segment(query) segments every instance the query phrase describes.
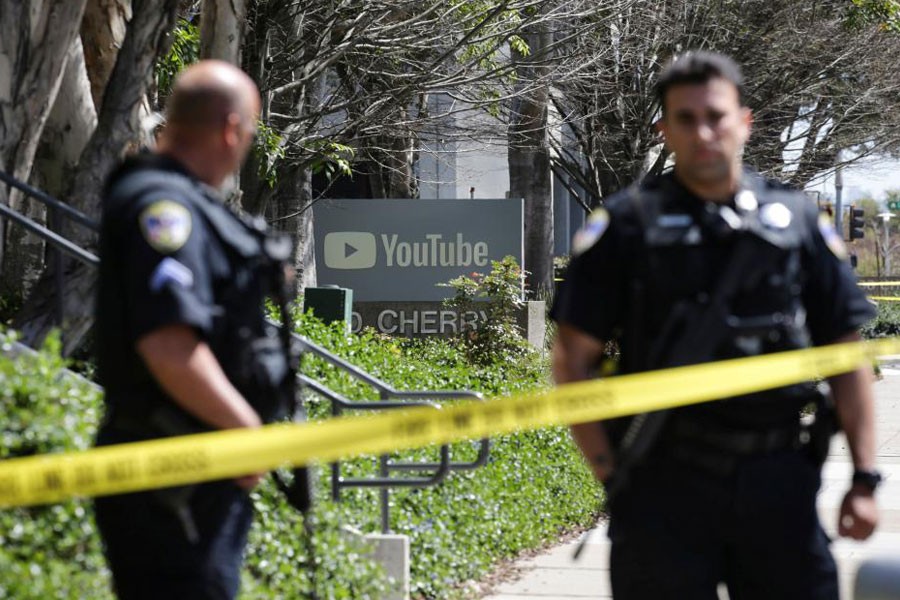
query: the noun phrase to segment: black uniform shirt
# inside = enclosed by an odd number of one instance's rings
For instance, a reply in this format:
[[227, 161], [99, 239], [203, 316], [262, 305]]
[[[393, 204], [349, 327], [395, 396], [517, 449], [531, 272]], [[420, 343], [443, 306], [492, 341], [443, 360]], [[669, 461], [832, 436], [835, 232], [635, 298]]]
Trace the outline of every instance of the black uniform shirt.
[[[97, 316], [99, 377], [106, 390], [108, 405], [137, 419], [166, 398], [136, 352], [135, 343], [143, 336], [168, 325], [186, 325], [193, 328], [201, 339], [208, 343], [229, 377], [242, 360], [238, 351], [252, 339], [264, 335], [264, 290], [255, 261], [236, 255], [212, 230], [203, 212], [218, 210], [224, 223], [233, 223], [238, 236], [244, 229], [235, 216], [216, 200], [173, 159], [156, 155], [143, 155], [128, 160], [110, 178], [105, 196], [100, 245], [101, 260]], [[135, 184], [136, 172], [171, 175], [169, 184], [165, 177], [148, 185]]]
[[[675, 244], [659, 254], [667, 267], [644, 276], [642, 299], [635, 301], [634, 285], [642, 266], [638, 258], [645, 249], [644, 224], [629, 191], [624, 191], [607, 200], [605, 208], [593, 213], [584, 229], [576, 236], [574, 254], [551, 310], [552, 317], [602, 341], [618, 340], [622, 344], [623, 364], [629, 364], [629, 353], [647, 352], [661, 333], [671, 311], [679, 302], [710, 293], [726, 267], [734, 243], [726, 239], [717, 239], [705, 231], [700, 241], [693, 244]], [[732, 308], [752, 314], [775, 310], [785, 297], [798, 294], [805, 313], [806, 329], [813, 345], [826, 344], [857, 329], [874, 315], [874, 309], [857, 286], [851, 269], [841, 255], [843, 248], [840, 238], [831, 225], [820, 219], [815, 206], [799, 193], [790, 191], [747, 172], [743, 185], [758, 197], [761, 215], [766, 204], [776, 201], [790, 210], [789, 228], [801, 238], [800, 246], [793, 254], [799, 257], [799, 276], [795, 282], [785, 284], [779, 273], [772, 272], [762, 285], [742, 303], [739, 297]], [[672, 173], [643, 182], [641, 189], [662, 193], [661, 220], [666, 219], [675, 227], [681, 218], [698, 223], [704, 221], [704, 212], [716, 208], [694, 196], [676, 180]], [[639, 335], [645, 342], [639, 350], [629, 346], [628, 337], [636, 335], [633, 328], [641, 328]], [[718, 406], [692, 409], [701, 412], [717, 411], [722, 403]], [[740, 355], [730, 352], [713, 359], [731, 358]], [[790, 348], [764, 348], [764, 352]], [[739, 414], [737, 420], [746, 420], [746, 414]]]

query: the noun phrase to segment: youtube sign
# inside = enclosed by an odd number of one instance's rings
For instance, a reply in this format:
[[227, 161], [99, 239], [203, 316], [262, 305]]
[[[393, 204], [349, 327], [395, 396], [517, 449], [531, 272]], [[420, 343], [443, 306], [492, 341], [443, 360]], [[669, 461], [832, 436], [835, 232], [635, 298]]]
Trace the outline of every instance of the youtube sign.
[[354, 269], [367, 269], [375, 266], [377, 259], [376, 238], [372, 233], [343, 231], [326, 234], [323, 247], [324, 261], [328, 268], [341, 270]]
[[314, 205], [314, 228], [317, 281], [319, 285], [334, 285], [353, 290], [354, 301], [439, 301], [453, 295], [453, 289], [442, 284], [460, 275], [490, 271], [492, 262], [511, 254], [521, 265], [523, 252], [523, 203], [521, 199], [437, 200], [373, 199], [323, 199]]

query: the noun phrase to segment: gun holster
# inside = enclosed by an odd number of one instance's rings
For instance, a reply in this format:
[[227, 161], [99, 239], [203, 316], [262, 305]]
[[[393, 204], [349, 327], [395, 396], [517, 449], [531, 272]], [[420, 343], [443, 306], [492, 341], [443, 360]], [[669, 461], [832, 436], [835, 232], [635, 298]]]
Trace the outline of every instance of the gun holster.
[[838, 421], [831, 394], [819, 389], [815, 399], [815, 412], [810, 423], [806, 424], [803, 428], [808, 436], [807, 448], [811, 459], [819, 466], [823, 465], [828, 455], [831, 438], [838, 430]]
[[[190, 502], [199, 484], [188, 484], [152, 490], [152, 494], [157, 503], [175, 515], [179, 520], [186, 538], [190, 543], [195, 544], [201, 540], [191, 509]], [[152, 410], [149, 420], [149, 427], [157, 433], [156, 437], [169, 437], [194, 434], [204, 430], [198, 422], [168, 406], [164, 405]]]

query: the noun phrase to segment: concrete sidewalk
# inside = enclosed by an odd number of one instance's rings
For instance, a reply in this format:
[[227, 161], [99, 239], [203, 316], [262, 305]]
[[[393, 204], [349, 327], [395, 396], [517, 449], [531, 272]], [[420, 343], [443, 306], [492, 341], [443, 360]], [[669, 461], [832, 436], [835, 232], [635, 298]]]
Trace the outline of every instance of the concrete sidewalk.
[[[878, 465], [886, 479], [877, 493], [882, 514], [880, 527], [870, 540], [862, 543], [836, 538], [836, 523], [840, 503], [849, 484], [852, 466], [843, 436], [838, 436], [833, 440], [828, 460], [823, 471], [823, 481], [818, 502], [819, 513], [826, 531], [835, 541], [831, 547], [840, 569], [842, 599], [850, 600], [856, 570], [862, 560], [878, 557], [900, 558], [900, 357], [891, 357], [882, 364], [883, 379], [875, 384], [877, 417]], [[486, 596], [483, 600], [542, 600], [597, 599], [611, 598], [608, 573], [609, 546], [605, 524], [601, 522], [589, 535], [585, 550], [577, 562], [571, 558], [580, 540], [558, 546], [538, 556], [523, 560], [516, 564], [520, 578], [497, 585], [492, 595]]]

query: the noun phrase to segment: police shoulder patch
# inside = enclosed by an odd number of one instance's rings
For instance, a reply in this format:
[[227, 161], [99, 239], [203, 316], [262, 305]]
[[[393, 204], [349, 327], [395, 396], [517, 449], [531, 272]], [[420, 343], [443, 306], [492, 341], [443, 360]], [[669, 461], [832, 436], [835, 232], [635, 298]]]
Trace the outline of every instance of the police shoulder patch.
[[830, 217], [826, 213], [821, 213], [818, 218], [818, 228], [827, 246], [836, 257], [841, 260], [846, 260], [848, 256], [847, 250], [841, 235], [836, 229]]
[[575, 234], [572, 244], [572, 252], [574, 256], [582, 253], [589, 249], [598, 242], [609, 226], [610, 218], [609, 213], [603, 208], [598, 208], [588, 216], [586, 224]]
[[167, 254], [177, 251], [187, 242], [192, 230], [192, 220], [190, 212], [185, 206], [172, 200], [162, 200], [154, 201], [142, 211], [139, 218], [140, 231], [149, 245], [160, 253]]

